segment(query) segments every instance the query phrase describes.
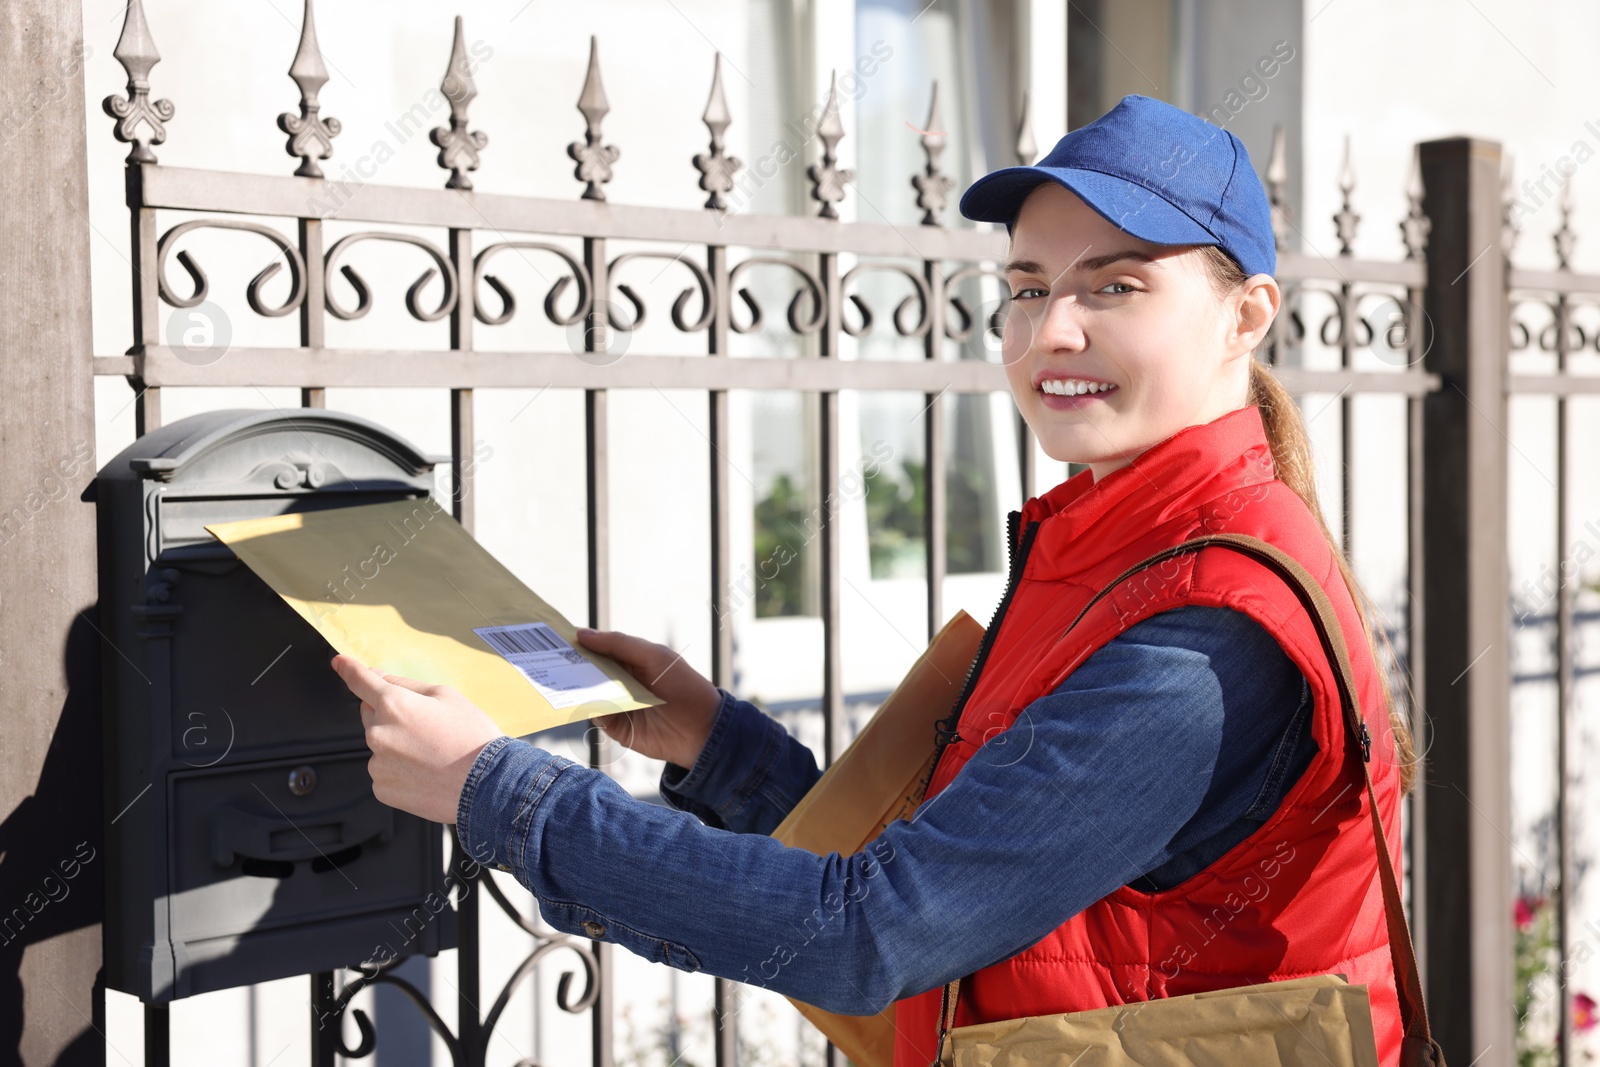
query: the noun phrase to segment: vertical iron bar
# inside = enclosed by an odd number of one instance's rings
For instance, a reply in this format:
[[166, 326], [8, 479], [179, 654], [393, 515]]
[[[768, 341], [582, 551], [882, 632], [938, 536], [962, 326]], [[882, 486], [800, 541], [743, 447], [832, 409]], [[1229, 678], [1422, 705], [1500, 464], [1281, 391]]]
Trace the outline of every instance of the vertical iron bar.
[[[168, 1004], [148, 1004], [143, 1005], [144, 1031], [144, 1067], [170, 1067], [170, 1016]], [[315, 1037], [313, 1037], [313, 1047], [315, 1047]]]
[[[587, 547], [589, 558], [588, 591], [590, 628], [604, 628], [609, 611], [608, 565], [609, 559], [609, 515], [607, 393], [605, 389], [587, 389], [586, 393]], [[586, 353], [604, 353], [609, 347], [609, 284], [605, 238], [584, 238], [585, 266], [589, 273], [593, 292], [584, 341]]]
[[[839, 465], [838, 392], [824, 390], [818, 394], [819, 427], [820, 569], [819, 608], [823, 624], [823, 663], [824, 767], [831, 765], [843, 749], [842, 647], [840, 629], [840, 532], [836, 517]], [[841, 318], [840, 272], [837, 253], [820, 253], [818, 259], [818, 276], [824, 291], [825, 318], [820, 334], [819, 358], [839, 358]], [[846, 1067], [846, 1058], [838, 1047], [828, 1041], [825, 1053], [825, 1067]]]
[[[475, 516], [475, 495], [473, 481], [475, 443], [473, 389], [451, 390], [452, 456], [452, 488], [455, 516], [471, 533]], [[475, 287], [473, 283], [472, 230], [452, 228], [449, 232], [449, 247], [451, 260], [457, 275], [457, 301], [450, 317], [450, 343], [453, 350], [473, 350], [473, 336]]]
[[[1352, 537], [1353, 485], [1351, 457], [1353, 432], [1353, 404], [1347, 387], [1339, 393], [1341, 433], [1340, 446], [1340, 548], [1354, 570]], [[1341, 208], [1333, 217], [1340, 246], [1340, 257], [1350, 257], [1360, 218], [1353, 209], [1351, 198], [1355, 182], [1351, 156], [1351, 140], [1348, 132], [1344, 139], [1343, 159], [1339, 181], [1341, 193]], [[1351, 282], [1340, 271], [1342, 280], [1339, 289], [1338, 307], [1341, 321], [1339, 333], [1340, 367], [1347, 372], [1351, 369], [1354, 331], [1357, 323], [1361, 321]]]
[[[142, 206], [142, 172], [139, 165], [130, 165], [126, 172], [127, 196], [130, 206], [131, 256], [134, 267], [132, 278], [133, 343], [136, 354], [161, 343], [157, 255], [158, 240], [156, 210]], [[146, 386], [141, 381], [134, 386], [139, 390], [134, 404], [136, 436], [142, 436], [161, 427], [160, 388]]]
[[[457, 1026], [462, 1060], [466, 1067], [478, 1067], [487, 1055], [487, 1043], [482, 1032], [481, 991], [480, 897], [473, 882], [490, 876], [486, 871], [476, 870], [460, 897], [457, 909], [458, 935], [457, 963], [458, 1019]], [[469, 534], [475, 533], [474, 496], [472, 490], [472, 458], [474, 453], [473, 400], [472, 389], [452, 389], [450, 400], [451, 432], [452, 514]], [[472, 269], [472, 230], [451, 228], [448, 235], [449, 254], [457, 276], [457, 301], [450, 317], [450, 343], [452, 350], [472, 349], [473, 288], [469, 280]]]
[[[947, 570], [947, 475], [944, 445], [945, 423], [942, 392], [925, 394], [924, 529], [927, 594], [927, 631], [930, 642], [943, 623], [943, 583]], [[932, 361], [943, 360], [944, 333], [943, 325], [944, 281], [938, 260], [929, 260], [924, 262], [924, 275], [928, 288], [928, 308], [929, 328], [925, 338], [925, 359]]]
[[[731, 551], [729, 542], [731, 522], [729, 502], [730, 448], [729, 395], [726, 389], [709, 390], [709, 436], [711, 447], [709, 458], [711, 619], [712, 634], [711, 677], [713, 684], [726, 688], [732, 687], [732, 629], [728, 614], [731, 609]], [[730, 302], [726, 247], [708, 247], [708, 272], [710, 276], [715, 309], [708, 333], [708, 349], [711, 356], [728, 358]]]
[[[1569, 760], [1572, 752], [1570, 730], [1573, 696], [1574, 668], [1572, 653], [1574, 599], [1573, 582], [1568, 581], [1565, 564], [1568, 557], [1571, 519], [1569, 504], [1570, 458], [1567, 438], [1569, 426], [1569, 397], [1556, 396], [1556, 567], [1558, 584], [1556, 630], [1557, 684], [1557, 791], [1555, 811], [1559, 872], [1559, 891], [1556, 917], [1558, 960], [1556, 975], [1558, 999], [1557, 1031], [1560, 1036], [1559, 1061], [1563, 1067], [1572, 1062], [1571, 1050], [1576, 1036], [1570, 1009], [1568, 967], [1573, 896], [1576, 878], [1572, 852], [1569, 783]], [[1568, 372], [1568, 321], [1570, 313], [1568, 297], [1564, 292], [1557, 297], [1557, 374]]]
[[135, 437], [141, 437], [157, 429], [162, 425], [161, 412], [161, 388], [144, 386], [140, 390], [134, 404], [135, 420]]
[[[731, 566], [729, 502], [728, 498], [730, 434], [728, 390], [715, 388], [708, 393], [708, 434], [711, 447], [709, 456], [711, 623], [712, 650], [711, 679], [715, 685], [732, 690], [732, 630], [729, 618]], [[708, 356], [715, 358], [730, 357], [730, 306], [727, 251], [722, 245], [707, 247], [707, 266], [712, 285], [713, 314], [708, 330]], [[715, 1025], [714, 1054], [715, 1067], [735, 1067], [738, 1061], [737, 1010], [738, 987], [720, 976], [714, 980], [713, 1020]]]
[[[839, 455], [838, 392], [831, 390], [819, 392], [819, 420], [820, 574], [820, 609], [823, 625], [823, 696], [825, 765], [831, 765], [843, 749], [843, 707], [840, 620], [840, 530], [836, 519], [839, 478]], [[819, 256], [819, 277], [824, 288], [826, 315], [820, 334], [820, 358], [838, 359], [840, 341], [840, 292], [838, 254], [822, 252]]]
[[[158, 241], [156, 210], [143, 206], [142, 171], [137, 164], [129, 163], [125, 173], [125, 189], [130, 215], [133, 351], [142, 353], [148, 346], [160, 344], [158, 271], [156, 257]], [[170, 1015], [167, 1005], [146, 1004], [144, 1010], [145, 1035], [144, 1040], [145, 1064], [149, 1067], [166, 1067], [170, 1062]], [[136, 438], [160, 428], [160, 387], [147, 387], [140, 381], [129, 381], [138, 391], [134, 402]]]
[[473, 489], [474, 409], [473, 389], [451, 389], [452, 495], [453, 513], [463, 527], [472, 533], [475, 519], [475, 495]]
[[464, 887], [457, 910], [458, 963], [457, 994], [457, 1035], [463, 1067], [481, 1067], [487, 1053], [481, 1030], [480, 997], [480, 976], [481, 950], [479, 937], [480, 915], [475, 880], [490, 877], [486, 872], [478, 870]]
[[[299, 242], [306, 269], [306, 289], [300, 309], [300, 344], [302, 348], [319, 349], [324, 347], [325, 282], [322, 223], [320, 219], [300, 218], [298, 225]], [[317, 386], [301, 388], [301, 407], [326, 408], [325, 388]]]
[[310, 1067], [336, 1067], [340, 1017], [334, 1014], [338, 994], [335, 971], [323, 971], [310, 974], [310, 1002], [312, 1021]]
[[[585, 421], [589, 627], [602, 630], [609, 625], [609, 469], [607, 392], [603, 389], [585, 390]], [[605, 238], [584, 238], [584, 260], [591, 282], [592, 299], [585, 336], [585, 352], [604, 353], [609, 347], [609, 281]], [[598, 991], [592, 1010], [592, 1054], [594, 1067], [612, 1067], [614, 1059], [613, 1032], [614, 989], [611, 944], [600, 940], [595, 943]], [[588, 731], [590, 767], [604, 768], [608, 761], [608, 740], [601, 730]]]
[[1021, 498], [1025, 503], [1035, 492], [1036, 478], [1036, 469], [1035, 443], [1031, 431], [1019, 409], [1016, 414], [1017, 437], [1019, 454], [1019, 467]]
[[[1340, 398], [1341, 436], [1340, 445], [1341, 467], [1340, 533], [1342, 550], [1353, 568], [1352, 517], [1353, 478], [1352, 473], [1353, 397], [1346, 391]], [[1350, 282], [1342, 282], [1340, 289], [1341, 308], [1345, 320], [1340, 331], [1340, 368], [1348, 371], [1351, 367], [1353, 347], [1351, 337], [1358, 314]]]
[[1423, 584], [1427, 626], [1420, 662], [1433, 728], [1428, 772], [1419, 788], [1426, 796], [1426, 861], [1431, 872], [1460, 872], [1459, 877], [1430, 877], [1425, 884], [1430, 1011], [1434, 1033], [1450, 1062], [1471, 1063], [1490, 1050], [1503, 1058], [1514, 1045], [1512, 1018], [1513, 968], [1510, 843], [1504, 834], [1510, 823], [1509, 618], [1506, 262], [1501, 254], [1483, 254], [1501, 247], [1502, 211], [1500, 195], [1502, 151], [1498, 143], [1469, 138], [1450, 138], [1421, 144], [1425, 215], [1433, 222], [1427, 251], [1426, 308], [1435, 330], [1423, 364], [1445, 384], [1424, 399]]
[[[1411, 704], [1407, 709], [1416, 762], [1414, 770], [1419, 783], [1424, 775], [1429, 729], [1424, 672], [1419, 668], [1425, 643], [1424, 536], [1425, 451], [1424, 446], [1424, 397], [1412, 396], [1407, 399], [1407, 590], [1405, 678], [1410, 682]], [[1416, 959], [1425, 990], [1428, 985], [1428, 892], [1426, 790], [1415, 788], [1408, 798], [1409, 824], [1405, 842], [1409, 911]], [[1410, 290], [1411, 321], [1407, 339], [1412, 355], [1410, 362], [1413, 366], [1423, 360], [1429, 340], [1419, 318], [1425, 296], [1423, 289]]]

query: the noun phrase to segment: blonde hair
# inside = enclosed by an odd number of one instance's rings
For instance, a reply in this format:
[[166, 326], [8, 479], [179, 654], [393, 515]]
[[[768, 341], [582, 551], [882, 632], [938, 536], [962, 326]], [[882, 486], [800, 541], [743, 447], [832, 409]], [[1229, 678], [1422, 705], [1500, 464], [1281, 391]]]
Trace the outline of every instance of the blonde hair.
[[[1334, 539], [1321, 508], [1316, 489], [1311, 446], [1298, 405], [1268, 367], [1251, 356], [1247, 402], [1259, 408], [1278, 479], [1298, 495], [1310, 511], [1329, 546], [1344, 581], [1356, 603], [1373, 663], [1377, 667], [1385, 708], [1391, 725], [1403, 793], [1413, 788], [1417, 763], [1412, 735], [1402, 714], [1396, 709], [1393, 688], [1384, 658], [1379, 656], [1377, 640], [1381, 640], [1389, 662], [1399, 663], [1386, 632], [1373, 624], [1379, 613], [1355, 576], [1347, 556]], [[1235, 290], [1249, 277], [1232, 257], [1215, 245], [1199, 246], [1198, 250], [1214, 288], [1224, 297]], [[1403, 678], [1409, 705], [1414, 702], [1409, 684]]]

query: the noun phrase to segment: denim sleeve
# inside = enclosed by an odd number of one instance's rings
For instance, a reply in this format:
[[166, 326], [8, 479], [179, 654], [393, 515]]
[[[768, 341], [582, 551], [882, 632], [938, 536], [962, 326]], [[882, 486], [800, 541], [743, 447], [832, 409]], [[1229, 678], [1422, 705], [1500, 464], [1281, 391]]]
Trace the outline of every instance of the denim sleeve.
[[[636, 800], [607, 776], [521, 741], [497, 738], [475, 759], [459, 804], [457, 831], [464, 849], [479, 861], [508, 870], [534, 894], [544, 919], [562, 932], [614, 942], [649, 960], [754, 984], [835, 1012], [863, 1015], [1017, 953], [1087, 906], [1163, 861], [1176, 834], [1197, 815], [1211, 790], [1225, 736], [1225, 687], [1208, 652], [1177, 644], [1150, 621], [1132, 628], [1091, 656], [1059, 690], [1028, 705], [1011, 728], [988, 739], [942, 792], [853, 855], [816, 855], [756, 833], [734, 833], [703, 823], [691, 813]], [[1006, 901], [1004, 921], [973, 921], [986, 903]]]
[[707, 740], [692, 769], [668, 762], [663, 769], [659, 785], [661, 794], [673, 807], [691, 812], [708, 825], [740, 833], [770, 834], [822, 774], [811, 750], [760, 709], [720, 688], [721, 704]]
[[1264, 824], [1309, 764], [1317, 749], [1310, 726], [1313, 704], [1308, 683], [1275, 639], [1249, 616], [1231, 609], [1190, 606], [1165, 611], [1134, 627], [1143, 641], [1189, 648], [1206, 656], [1220, 690], [1223, 715], [1220, 749], [1200, 808], [1161, 852], [1160, 864], [1129, 884], [1147, 893], [1172, 888], [1205, 868]]

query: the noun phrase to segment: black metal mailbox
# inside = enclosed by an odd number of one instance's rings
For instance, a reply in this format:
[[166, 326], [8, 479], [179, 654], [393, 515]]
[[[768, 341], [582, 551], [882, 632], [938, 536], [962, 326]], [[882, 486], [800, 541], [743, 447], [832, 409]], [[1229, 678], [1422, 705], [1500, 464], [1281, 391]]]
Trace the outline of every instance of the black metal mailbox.
[[208, 523], [429, 496], [436, 461], [374, 423], [320, 409], [289, 412], [223, 410], [183, 419], [137, 440], [98, 474], [101, 612], [105, 647], [107, 910], [104, 953], [108, 986], [160, 1003], [202, 992], [455, 946], [455, 916], [448, 903], [440, 827], [378, 803], [372, 793], [357, 703], [329, 667], [332, 650], [315, 631], [203, 527]]

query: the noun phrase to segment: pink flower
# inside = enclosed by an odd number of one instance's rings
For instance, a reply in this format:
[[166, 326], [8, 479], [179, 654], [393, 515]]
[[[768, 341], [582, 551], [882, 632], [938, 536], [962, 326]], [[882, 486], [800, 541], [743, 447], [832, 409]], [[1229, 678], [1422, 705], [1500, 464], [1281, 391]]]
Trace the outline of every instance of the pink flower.
[[1514, 903], [1514, 921], [1518, 931], [1526, 931], [1532, 924], [1536, 917], [1538, 912], [1545, 904], [1544, 898], [1538, 897], [1519, 896]]
[[1574, 995], [1572, 1005], [1572, 1024], [1575, 1031], [1581, 1033], [1594, 1028], [1598, 1020], [1595, 1013], [1596, 1001], [1586, 993], [1579, 992]]

